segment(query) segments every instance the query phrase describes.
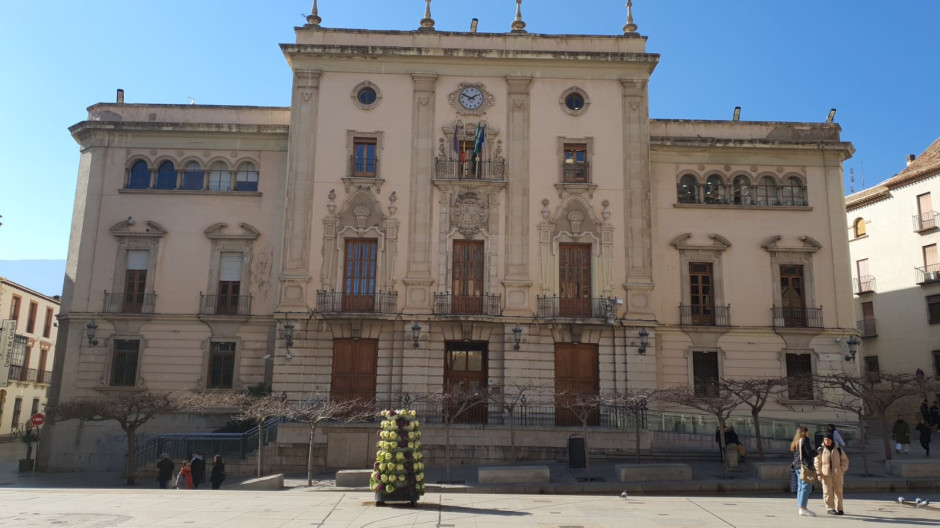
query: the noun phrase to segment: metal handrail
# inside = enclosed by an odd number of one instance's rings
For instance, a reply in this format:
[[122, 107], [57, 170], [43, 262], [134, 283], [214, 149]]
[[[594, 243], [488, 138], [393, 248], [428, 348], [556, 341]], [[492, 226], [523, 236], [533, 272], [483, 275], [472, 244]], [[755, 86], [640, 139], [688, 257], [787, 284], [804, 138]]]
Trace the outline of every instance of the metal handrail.
[[607, 318], [612, 307], [616, 304], [617, 300], [613, 298], [564, 298], [556, 296], [537, 296], [537, 317], [560, 317], [583, 318]]
[[434, 313], [437, 315], [476, 315], [499, 316], [501, 313], [501, 296], [485, 294], [477, 295], [458, 295], [450, 293], [434, 293]]
[[318, 290], [316, 307], [314, 311], [320, 313], [383, 313], [388, 314], [397, 312], [398, 292], [385, 292], [379, 291], [375, 293], [358, 295], [345, 293], [341, 291], [332, 291]]
[[133, 292], [110, 292], [105, 291], [104, 295], [103, 312], [110, 313], [144, 313], [149, 314], [154, 313], [156, 296], [155, 292], [146, 294]]
[[250, 315], [251, 303], [251, 295], [208, 295], [200, 294], [200, 314], [207, 315]]
[[863, 276], [859, 276], [853, 280], [855, 289], [854, 293], [859, 294], [864, 293], [871, 292], [875, 291], [876, 280], [874, 276], [868, 275]]
[[438, 180], [471, 180], [500, 182], [505, 181], [505, 163], [501, 161], [483, 160], [477, 161], [469, 160], [461, 161], [457, 159], [442, 159], [436, 158], [434, 178]]
[[680, 305], [680, 325], [685, 326], [730, 326], [730, 305], [724, 306], [684, 305]]
[[773, 306], [772, 311], [773, 327], [803, 328], [823, 328], [822, 313], [822, 307], [816, 308], [787, 308]]

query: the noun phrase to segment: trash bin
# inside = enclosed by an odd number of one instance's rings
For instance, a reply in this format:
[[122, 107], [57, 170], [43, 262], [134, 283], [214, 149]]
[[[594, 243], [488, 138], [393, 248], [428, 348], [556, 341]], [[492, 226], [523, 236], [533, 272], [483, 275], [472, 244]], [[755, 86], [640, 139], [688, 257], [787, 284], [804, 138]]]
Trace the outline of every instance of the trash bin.
[[583, 437], [571, 436], [568, 440], [568, 448], [569, 468], [585, 468], [586, 464], [585, 441]]

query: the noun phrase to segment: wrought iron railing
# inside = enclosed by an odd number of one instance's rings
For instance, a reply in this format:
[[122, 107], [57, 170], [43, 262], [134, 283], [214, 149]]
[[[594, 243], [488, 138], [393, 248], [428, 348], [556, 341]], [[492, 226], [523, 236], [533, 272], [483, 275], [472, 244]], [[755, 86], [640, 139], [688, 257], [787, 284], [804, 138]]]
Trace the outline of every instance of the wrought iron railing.
[[200, 294], [200, 314], [209, 315], [250, 315], [251, 301], [251, 295], [206, 295]]
[[434, 296], [434, 313], [438, 315], [476, 315], [499, 316], [501, 313], [501, 295], [458, 295], [450, 293], [436, 293]]
[[773, 326], [778, 327], [813, 328], [823, 328], [822, 312], [822, 308], [795, 308], [773, 307], [772, 310]]
[[104, 291], [104, 295], [103, 312], [110, 313], [144, 313], [149, 314], [154, 313], [156, 294], [152, 293], [148, 294], [132, 292], [125, 293]]
[[375, 158], [366, 158], [351, 156], [350, 159], [350, 171], [349, 173], [351, 177], [373, 178], [377, 176], [379, 159]]
[[379, 292], [371, 294], [349, 294], [339, 291], [332, 291], [318, 290], [317, 295], [317, 300], [315, 311], [321, 313], [395, 313], [397, 310], [398, 292]]
[[853, 279], [854, 285], [854, 293], [858, 294], [871, 292], [875, 291], [876, 280], [874, 276], [866, 275]]
[[917, 284], [921, 284], [940, 281], [940, 264], [931, 264], [926, 266], [915, 268], [915, 280]]
[[940, 226], [940, 213], [932, 211], [927, 211], [913, 216], [914, 231], [922, 231], [936, 228], [936, 227]]
[[498, 182], [505, 181], [505, 163], [502, 161], [474, 161], [470, 160], [462, 161], [454, 159], [435, 159], [435, 179], [442, 180], [467, 180], [496, 181]]
[[862, 337], [872, 337], [877, 336], [876, 319], [872, 318], [868, 318], [857, 321], [857, 327]]
[[730, 305], [726, 306], [681, 305], [680, 306], [680, 325], [687, 326], [730, 326]]
[[556, 296], [538, 296], [537, 301], [537, 317], [562, 317], [585, 318], [607, 318], [616, 304], [617, 300], [612, 298], [564, 298]]
[[[523, 427], [553, 427], [557, 425], [558, 414], [565, 414], [566, 410], [559, 406], [547, 404], [518, 404], [511, 413], [498, 404], [485, 404], [481, 403], [462, 413], [454, 419], [454, 423], [496, 425], [513, 425]], [[622, 407], [598, 405], [595, 415], [597, 420], [589, 420], [588, 426], [593, 426], [632, 429], [636, 428], [636, 423], [629, 412]], [[417, 411], [424, 424], [443, 424], [445, 419], [444, 408], [441, 403], [415, 402], [407, 404], [409, 408]], [[640, 428], [646, 428], [646, 411], [642, 411]], [[580, 426], [580, 422], [575, 419], [575, 423], [566, 423], [563, 425]]]
[[576, 163], [569, 163], [567, 162], [562, 164], [563, 183], [591, 183], [591, 176], [590, 163], [588, 162]]

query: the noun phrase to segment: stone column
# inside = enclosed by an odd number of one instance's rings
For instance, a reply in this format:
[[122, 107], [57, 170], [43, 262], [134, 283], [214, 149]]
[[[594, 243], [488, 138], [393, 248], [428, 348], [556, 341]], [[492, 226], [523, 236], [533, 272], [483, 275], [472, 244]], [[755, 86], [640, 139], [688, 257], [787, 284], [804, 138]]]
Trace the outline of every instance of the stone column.
[[506, 275], [503, 282], [505, 290], [505, 315], [531, 315], [529, 288], [532, 284], [529, 267], [529, 186], [530, 96], [529, 92], [531, 77], [523, 77], [512, 76], [506, 78], [508, 86], [507, 145], [506, 228]]
[[308, 289], [310, 281], [310, 241], [313, 211], [314, 173], [316, 150], [317, 111], [318, 107], [320, 70], [295, 70], [292, 97], [289, 144], [285, 192], [284, 232], [280, 278], [280, 290], [278, 311], [308, 311]]
[[623, 98], [624, 199], [626, 278], [623, 286], [626, 292], [626, 305], [628, 317], [654, 319], [652, 296], [654, 287], [652, 275], [650, 138], [648, 104], [648, 81], [644, 79], [621, 79]]
[[433, 281], [431, 266], [432, 216], [432, 175], [434, 167], [434, 88], [437, 78], [437, 74], [427, 73], [413, 73], [414, 93], [412, 127], [412, 149], [409, 206], [410, 212], [407, 273], [403, 281], [405, 285], [405, 311], [416, 313], [431, 313], [431, 288]]

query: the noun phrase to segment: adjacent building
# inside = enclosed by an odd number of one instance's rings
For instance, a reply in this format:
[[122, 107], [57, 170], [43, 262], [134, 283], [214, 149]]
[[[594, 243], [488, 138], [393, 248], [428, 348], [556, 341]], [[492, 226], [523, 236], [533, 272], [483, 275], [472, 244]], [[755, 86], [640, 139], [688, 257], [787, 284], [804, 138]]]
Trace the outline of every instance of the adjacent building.
[[[392, 407], [408, 395], [461, 387], [509, 391], [518, 384], [542, 387], [549, 429], [575, 424], [570, 413], [553, 407], [555, 390], [589, 394], [690, 384], [702, 395], [713, 394], [720, 377], [788, 376], [792, 381], [784, 402], [767, 406], [778, 416], [831, 418], [805, 376], [854, 369], [839, 338], [856, 332], [848, 247], [843, 221], [842, 162], [854, 153], [837, 123], [651, 120], [647, 85], [660, 57], [649, 52], [631, 17], [618, 36], [529, 34], [519, 14], [503, 34], [439, 32], [428, 12], [416, 31], [380, 31], [326, 28], [315, 12], [282, 51], [293, 73], [290, 108], [142, 104], [98, 103], [89, 108], [88, 118], [69, 129], [82, 149], [65, 288], [57, 397], [64, 400], [123, 391], [229, 391], [263, 385], [294, 400], [322, 396], [367, 399]], [[105, 435], [120, 449], [122, 435], [109, 425], [57, 423], [50, 465], [66, 469], [104, 460]], [[190, 416], [152, 426], [149, 431], [212, 428], [212, 419]], [[467, 420], [485, 424], [498, 422], [482, 409]]]

